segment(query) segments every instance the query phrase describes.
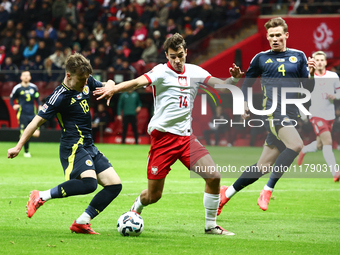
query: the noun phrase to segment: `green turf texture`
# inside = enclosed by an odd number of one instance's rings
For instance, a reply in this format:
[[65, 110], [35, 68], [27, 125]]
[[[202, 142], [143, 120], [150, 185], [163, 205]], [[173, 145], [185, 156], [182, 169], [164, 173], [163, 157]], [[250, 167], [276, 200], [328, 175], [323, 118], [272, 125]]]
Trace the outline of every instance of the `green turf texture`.
[[[147, 187], [146, 166], [149, 145], [120, 145], [98, 144], [98, 148], [108, 157], [122, 180], [123, 189], [120, 195], [96, 218], [92, 222], [93, 229], [102, 235], [94, 235], [72, 234], [69, 228], [73, 221], [84, 211], [94, 194], [51, 200], [44, 204], [31, 219], [27, 218], [25, 211], [29, 193], [33, 189], [43, 190], [51, 188], [64, 181], [63, 172], [59, 160], [59, 143], [31, 143], [30, 150], [33, 158], [24, 158], [22, 151], [16, 159], [6, 159], [7, 149], [16, 144], [1, 142], [0, 147], [0, 209], [0, 254], [168, 254], [340, 254], [340, 205], [339, 201], [340, 183], [334, 183], [329, 173], [329, 178], [284, 178], [278, 182], [267, 212], [263, 212], [257, 205], [257, 198], [267, 179], [261, 179], [232, 198], [218, 218], [218, 224], [237, 234], [233, 236], [204, 235], [204, 211], [203, 202], [204, 180], [196, 178], [191, 178], [188, 172], [180, 162], [175, 163], [166, 180], [162, 200], [145, 208], [142, 214], [145, 225], [143, 233], [138, 237], [121, 237], [116, 229], [116, 222], [120, 215], [128, 210], [139, 193]], [[237, 166], [250, 165], [256, 162], [261, 153], [261, 148], [222, 148], [208, 147], [216, 161]], [[306, 155], [304, 163], [325, 163], [321, 152]], [[222, 178], [222, 184], [231, 185], [236, 178]], [[336, 159], [340, 163], [340, 151], [334, 151]]]

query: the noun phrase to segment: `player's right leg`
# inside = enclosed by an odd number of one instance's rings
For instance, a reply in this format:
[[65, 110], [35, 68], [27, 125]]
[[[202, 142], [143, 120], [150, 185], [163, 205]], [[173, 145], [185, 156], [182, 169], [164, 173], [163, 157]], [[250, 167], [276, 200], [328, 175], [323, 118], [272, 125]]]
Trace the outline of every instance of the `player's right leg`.
[[334, 154], [332, 148], [333, 141], [332, 140], [331, 132], [329, 131], [323, 131], [319, 136], [322, 143], [322, 150], [324, 158], [333, 176], [334, 182], [338, 182], [339, 180], [340, 175], [336, 168], [336, 162]]
[[311, 152], [315, 152], [322, 149], [322, 144], [321, 140], [319, 136], [317, 136], [316, 139], [316, 141], [314, 141], [311, 143], [303, 147], [299, 154], [297, 159], [297, 163], [299, 166], [302, 165], [304, 157], [307, 153]]
[[156, 180], [149, 179], [148, 182], [148, 189], [143, 190], [139, 196], [136, 199], [134, 203], [130, 209], [130, 211], [137, 212], [135, 213], [141, 214], [142, 211], [145, 206], [155, 203], [162, 197], [162, 194], [164, 186], [165, 178], [161, 178], [163, 179], [154, 179]]

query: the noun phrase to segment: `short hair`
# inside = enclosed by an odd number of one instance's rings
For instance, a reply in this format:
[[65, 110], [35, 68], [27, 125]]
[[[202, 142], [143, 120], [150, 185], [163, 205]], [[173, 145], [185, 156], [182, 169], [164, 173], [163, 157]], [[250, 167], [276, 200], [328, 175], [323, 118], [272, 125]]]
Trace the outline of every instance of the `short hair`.
[[322, 55], [326, 58], [324, 59], [327, 59], [326, 53], [322, 51], [317, 51], [313, 53], [312, 56], [314, 58], [316, 58], [314, 57], [318, 55]]
[[288, 30], [288, 26], [285, 21], [285, 20], [280, 17], [276, 18], [274, 18], [266, 22], [264, 26], [268, 32], [269, 27], [270, 28], [272, 28], [280, 26], [283, 27], [284, 32], [286, 33]]
[[88, 74], [92, 74], [93, 72], [93, 70], [89, 60], [87, 59], [82, 55], [78, 53], [75, 53], [75, 54], [68, 56], [65, 62], [65, 68], [66, 72], [68, 72], [72, 74], [77, 74], [81, 75]]
[[168, 38], [166, 40], [163, 45], [165, 52], [168, 53], [168, 49], [170, 48], [176, 51], [181, 47], [183, 47], [185, 51], [186, 47], [187, 49], [186, 43], [184, 39], [179, 33], [175, 33], [175, 34]]

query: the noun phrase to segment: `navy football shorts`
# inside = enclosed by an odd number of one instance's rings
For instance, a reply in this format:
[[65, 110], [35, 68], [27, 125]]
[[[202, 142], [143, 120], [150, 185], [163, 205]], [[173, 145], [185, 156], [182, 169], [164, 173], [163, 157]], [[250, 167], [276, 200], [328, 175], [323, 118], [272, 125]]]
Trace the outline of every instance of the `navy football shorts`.
[[80, 146], [77, 148], [70, 148], [60, 147], [60, 159], [62, 166], [64, 170], [65, 178], [66, 180], [78, 178], [81, 173], [88, 170], [95, 170], [96, 174], [102, 172], [112, 166], [108, 159], [97, 149], [97, 147], [92, 144], [92, 145], [84, 147]]

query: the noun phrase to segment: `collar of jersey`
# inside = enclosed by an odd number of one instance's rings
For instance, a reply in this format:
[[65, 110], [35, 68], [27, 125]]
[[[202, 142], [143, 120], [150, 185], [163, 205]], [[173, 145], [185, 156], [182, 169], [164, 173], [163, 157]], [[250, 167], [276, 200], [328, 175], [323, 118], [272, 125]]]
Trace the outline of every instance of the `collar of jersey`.
[[70, 88], [68, 88], [62, 81], [62, 86], [66, 88], [68, 90], [70, 90]]
[[327, 71], [326, 69], [325, 71], [322, 75], [318, 75], [315, 71], [315, 76], [321, 77], [325, 75]]
[[288, 51], [290, 49], [286, 48], [286, 51], [280, 52], [276, 52], [271, 49], [270, 50], [271, 52], [280, 53], [284, 53]]
[[185, 72], [185, 66], [184, 64], [184, 68], [183, 72], [176, 71], [171, 65], [170, 62], [167, 62], [167, 65], [170, 69], [178, 74], [184, 74]]

